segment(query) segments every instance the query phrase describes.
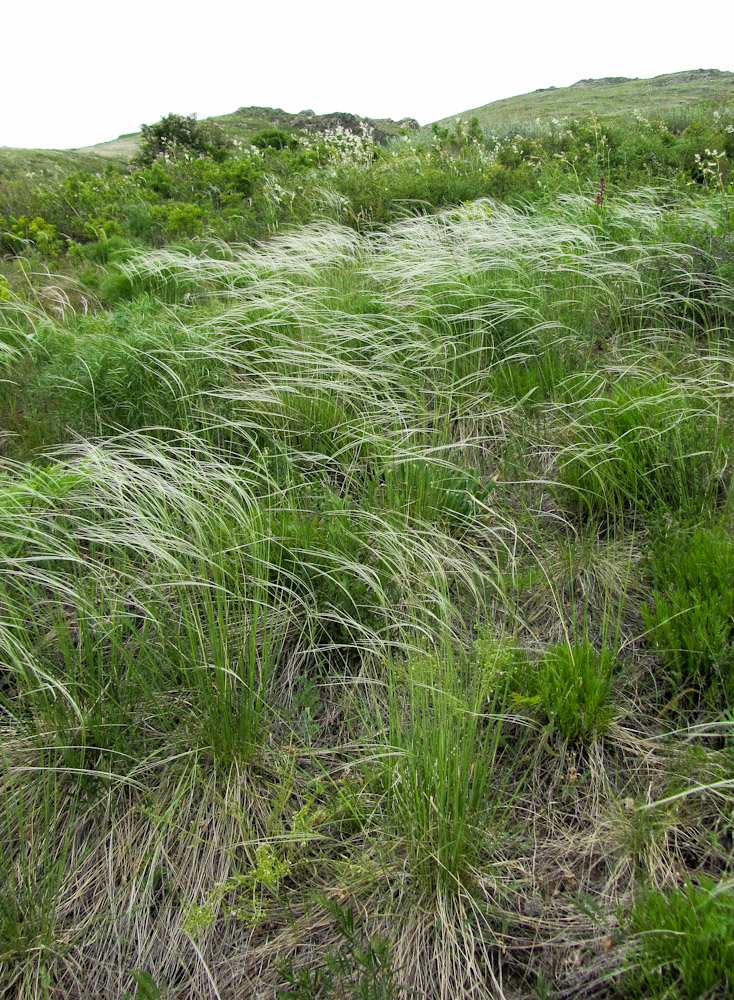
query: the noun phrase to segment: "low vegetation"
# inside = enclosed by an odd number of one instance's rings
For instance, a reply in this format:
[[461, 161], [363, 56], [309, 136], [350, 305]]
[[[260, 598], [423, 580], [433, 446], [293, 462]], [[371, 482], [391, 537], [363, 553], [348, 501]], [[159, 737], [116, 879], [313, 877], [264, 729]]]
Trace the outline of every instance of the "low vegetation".
[[727, 998], [733, 995], [731, 936], [734, 766], [731, 452], [734, 282], [731, 110], [698, 107], [677, 131], [658, 121], [573, 121], [496, 140], [474, 127], [375, 144], [370, 136], [335, 132], [306, 143], [277, 128], [246, 149], [179, 133], [144, 162], [30, 178], [16, 166], [0, 177], [0, 292], [2, 459], [0, 470], [0, 713], [2, 768], [0, 860], [0, 987], [12, 1000], [237, 1000], [591, 997]]

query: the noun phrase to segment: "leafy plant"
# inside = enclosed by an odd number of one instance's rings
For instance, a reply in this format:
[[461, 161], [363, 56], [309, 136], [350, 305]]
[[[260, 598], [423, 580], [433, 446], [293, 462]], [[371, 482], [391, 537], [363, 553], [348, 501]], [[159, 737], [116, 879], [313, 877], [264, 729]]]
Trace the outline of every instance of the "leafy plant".
[[585, 639], [570, 644], [562, 643], [548, 647], [537, 663], [519, 661], [511, 675], [510, 700], [519, 705], [538, 706], [551, 729], [570, 742], [585, 741], [601, 737], [607, 729], [612, 716], [611, 687], [616, 661], [614, 655], [608, 650], [598, 651]]
[[263, 149], [274, 149], [278, 150], [289, 149], [293, 150], [299, 148], [299, 144], [297, 138], [282, 129], [266, 129], [255, 134], [252, 138], [251, 142], [256, 148]]
[[343, 906], [323, 895], [319, 901], [335, 921], [342, 942], [340, 946], [329, 950], [319, 965], [295, 969], [292, 960], [281, 964], [280, 971], [287, 985], [278, 991], [279, 1000], [354, 1000], [394, 1000], [399, 994], [391, 959], [389, 943], [383, 936], [368, 937], [358, 926], [353, 905]]

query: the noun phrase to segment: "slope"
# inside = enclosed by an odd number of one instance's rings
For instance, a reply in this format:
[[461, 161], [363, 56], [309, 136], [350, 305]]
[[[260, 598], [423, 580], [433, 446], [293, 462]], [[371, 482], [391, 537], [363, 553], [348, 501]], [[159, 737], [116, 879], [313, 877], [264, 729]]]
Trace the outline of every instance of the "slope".
[[445, 126], [476, 116], [484, 129], [502, 128], [512, 124], [566, 117], [603, 116], [636, 110], [646, 114], [672, 113], [678, 108], [705, 100], [716, 101], [734, 98], [734, 73], [711, 69], [699, 69], [662, 75], [649, 79], [631, 79], [620, 77], [581, 80], [569, 87], [560, 88], [552, 87], [492, 102], [440, 120], [437, 124]]

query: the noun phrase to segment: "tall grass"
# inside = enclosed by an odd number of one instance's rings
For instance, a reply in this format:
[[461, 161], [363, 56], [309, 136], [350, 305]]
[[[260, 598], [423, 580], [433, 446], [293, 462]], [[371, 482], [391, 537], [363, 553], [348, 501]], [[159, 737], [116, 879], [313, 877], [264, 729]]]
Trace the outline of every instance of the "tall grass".
[[[567, 198], [544, 210], [477, 202], [366, 234], [321, 220], [257, 248], [208, 243], [194, 249], [133, 252], [104, 265], [123, 299], [111, 313], [49, 319], [44, 309], [0, 301], [4, 343], [2, 406], [9, 432], [0, 480], [0, 702], [3, 762], [0, 867], [0, 983], [11, 998], [123, 998], [144, 988], [170, 998], [272, 996], [293, 986], [318, 996], [331, 986], [442, 998], [524, 996], [553, 982], [559, 993], [604, 997], [624, 958], [612, 924], [641, 871], [660, 890], [699, 868], [722, 880], [729, 866], [728, 776], [731, 768], [719, 698], [686, 699], [690, 671], [709, 680], [724, 668], [680, 657], [691, 593], [718, 593], [700, 574], [675, 581], [656, 538], [730, 522], [731, 288], [670, 232], [676, 223], [710, 233], [719, 221], [714, 209], [679, 208], [650, 191], [613, 201], [601, 214], [587, 199]], [[723, 789], [695, 809], [685, 788]], [[672, 798], [658, 822], [646, 826], [643, 809]]]

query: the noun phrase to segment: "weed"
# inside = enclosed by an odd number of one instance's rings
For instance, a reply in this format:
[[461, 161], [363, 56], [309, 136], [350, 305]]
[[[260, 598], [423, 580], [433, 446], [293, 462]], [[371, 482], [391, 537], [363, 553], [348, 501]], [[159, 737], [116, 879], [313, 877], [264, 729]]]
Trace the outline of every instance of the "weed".
[[317, 1000], [321, 998], [338, 998], [342, 1000], [392, 1000], [399, 996], [388, 940], [378, 935], [369, 938], [357, 925], [354, 909], [351, 905], [344, 907], [326, 897], [321, 897], [321, 903], [334, 920], [341, 940], [340, 946], [329, 950], [320, 965], [295, 969], [292, 961], [281, 965], [280, 972], [287, 985], [278, 992], [278, 1000]]

